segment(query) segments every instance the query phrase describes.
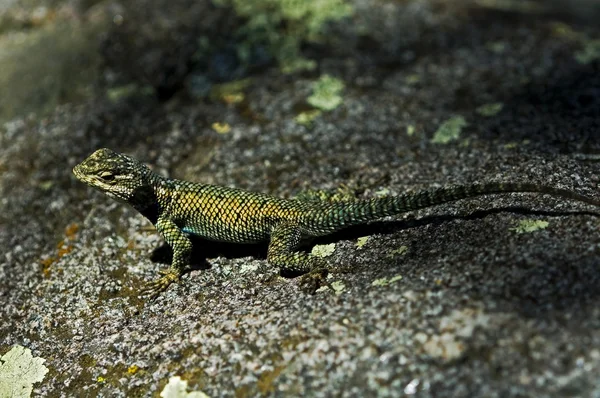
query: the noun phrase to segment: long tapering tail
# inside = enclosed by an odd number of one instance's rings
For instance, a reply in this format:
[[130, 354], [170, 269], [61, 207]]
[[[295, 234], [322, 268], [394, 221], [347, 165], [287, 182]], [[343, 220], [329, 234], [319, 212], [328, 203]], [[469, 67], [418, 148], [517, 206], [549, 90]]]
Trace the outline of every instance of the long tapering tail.
[[491, 183], [445, 187], [394, 196], [349, 202], [338, 202], [324, 203], [307, 212], [303, 221], [303, 226], [309, 233], [317, 235], [327, 234], [348, 226], [369, 222], [384, 217], [434, 206], [445, 203], [489, 194], [510, 193], [540, 193], [589, 204], [600, 208], [600, 201], [572, 191], [564, 189], [527, 183], [505, 183], [497, 182]]

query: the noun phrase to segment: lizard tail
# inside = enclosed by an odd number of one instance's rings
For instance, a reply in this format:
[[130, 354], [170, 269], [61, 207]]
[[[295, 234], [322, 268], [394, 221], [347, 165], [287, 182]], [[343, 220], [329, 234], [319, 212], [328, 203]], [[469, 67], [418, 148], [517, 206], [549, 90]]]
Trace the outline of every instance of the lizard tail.
[[307, 213], [303, 225], [308, 232], [315, 235], [327, 234], [348, 226], [370, 222], [384, 217], [434, 206], [445, 203], [484, 195], [515, 192], [520, 193], [535, 192], [580, 202], [600, 207], [600, 200], [595, 199], [564, 189], [527, 183], [506, 183], [496, 182], [492, 183], [446, 187], [393, 196], [348, 202], [335, 202], [324, 204]]

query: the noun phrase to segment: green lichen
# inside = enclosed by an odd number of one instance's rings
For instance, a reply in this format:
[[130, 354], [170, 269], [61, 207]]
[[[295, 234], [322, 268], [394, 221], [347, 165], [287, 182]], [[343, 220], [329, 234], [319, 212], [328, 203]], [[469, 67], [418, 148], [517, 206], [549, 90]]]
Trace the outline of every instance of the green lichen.
[[23, 346], [15, 345], [12, 349], [5, 354], [0, 359], [0, 397], [12, 397], [16, 398], [29, 397], [33, 390], [33, 384], [42, 381], [48, 371], [47, 367], [43, 365], [45, 359], [32, 356], [31, 350]]
[[530, 233], [538, 230], [547, 228], [549, 222], [541, 220], [534, 220], [529, 219], [520, 221], [516, 227], [511, 228], [511, 230], [515, 231], [517, 234]]
[[497, 54], [499, 54], [504, 53], [508, 46], [508, 43], [504, 41], [494, 41], [486, 43], [486, 48], [491, 51]]
[[454, 116], [444, 122], [438, 129], [435, 133], [431, 141], [433, 143], [446, 144], [452, 141], [457, 140], [460, 136], [462, 129], [468, 125], [468, 124], [463, 116], [457, 115], [459, 116]]
[[238, 50], [239, 55], [243, 59], [251, 53], [250, 48], [259, 44], [264, 44], [273, 57], [278, 61], [283, 73], [291, 73], [299, 70], [314, 69], [316, 65], [315, 61], [304, 58], [301, 54], [300, 47], [303, 42], [319, 43], [324, 41], [323, 29], [325, 24], [330, 21], [336, 21], [351, 15], [353, 11], [352, 6], [343, 0], [313, 0], [309, 1], [287, 0], [212, 0], [215, 5], [232, 7], [239, 16], [246, 19], [245, 24], [238, 30], [237, 34], [244, 39], [243, 44]]
[[340, 281], [335, 281], [331, 283], [331, 287], [333, 288], [335, 294], [338, 295], [342, 294], [346, 287], [344, 283]]
[[503, 103], [497, 102], [495, 103], [490, 103], [482, 105], [477, 108], [476, 107], [476, 112], [481, 115], [487, 117], [495, 116], [497, 114], [503, 109]]
[[112, 102], [118, 102], [120, 99], [128, 97], [134, 94], [137, 90], [137, 86], [135, 83], [131, 83], [125, 85], [109, 88], [106, 93], [108, 99]]
[[311, 254], [317, 257], [322, 257], [320, 258], [331, 256], [335, 250], [335, 243], [331, 243], [331, 244], [322, 245], [318, 245], [314, 246], [311, 252]]
[[406, 75], [405, 81], [407, 84], [412, 85], [419, 83], [422, 79], [420, 75], [418, 74], [411, 74], [407, 76]]
[[344, 88], [344, 83], [339, 79], [325, 74], [320, 77], [319, 80], [315, 81], [312, 86], [313, 90], [313, 94], [307, 98], [307, 102], [314, 107], [326, 111], [330, 111], [338, 107], [343, 102], [343, 98], [340, 95]]
[[307, 111], [299, 113], [294, 119], [297, 123], [306, 127], [310, 127], [315, 119], [319, 116], [321, 115], [322, 111], [318, 109], [314, 109], [314, 110]]
[[408, 251], [408, 247], [404, 245], [403, 245], [398, 248], [390, 252], [387, 257], [390, 258], [394, 258], [394, 257], [403, 255]]
[[573, 55], [578, 63], [586, 65], [600, 59], [600, 39], [592, 39], [585, 33], [575, 30], [570, 26], [564, 23], [557, 22], [557, 23], [552, 24], [552, 28], [554, 35], [577, 43], [582, 47]]
[[587, 65], [599, 59], [600, 59], [600, 39], [593, 40], [586, 37], [587, 38], [582, 39], [581, 42], [583, 48], [575, 53], [575, 59], [581, 64]]
[[371, 284], [373, 286], [379, 286], [381, 287], [389, 285], [402, 279], [402, 275], [398, 275], [389, 279], [385, 277], [374, 280]]
[[518, 142], [512, 141], [505, 144], [504, 147], [504, 148], [508, 149], [512, 149], [522, 146], [530, 144], [531, 140], [527, 139], [524, 140], [523, 139], [520, 143]]
[[391, 192], [389, 188], [382, 188], [374, 192], [374, 195], [379, 198], [380, 197], [384, 197], [389, 196]]
[[359, 237], [357, 240], [357, 244], [355, 245], [359, 248], [362, 248], [368, 241], [371, 238], [368, 236], [364, 236], [366, 237]]

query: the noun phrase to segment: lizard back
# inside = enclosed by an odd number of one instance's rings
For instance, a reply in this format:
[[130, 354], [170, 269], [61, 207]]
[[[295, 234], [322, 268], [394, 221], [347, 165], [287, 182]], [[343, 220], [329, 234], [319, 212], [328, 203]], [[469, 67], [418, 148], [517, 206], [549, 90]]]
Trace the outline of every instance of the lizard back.
[[281, 222], [298, 218], [300, 209], [291, 201], [265, 194], [227, 187], [193, 183], [174, 179], [170, 184], [169, 192], [170, 198], [169, 203], [165, 206], [165, 210], [175, 222], [184, 232], [200, 236], [211, 240], [244, 243], [252, 243], [268, 240], [272, 229]]

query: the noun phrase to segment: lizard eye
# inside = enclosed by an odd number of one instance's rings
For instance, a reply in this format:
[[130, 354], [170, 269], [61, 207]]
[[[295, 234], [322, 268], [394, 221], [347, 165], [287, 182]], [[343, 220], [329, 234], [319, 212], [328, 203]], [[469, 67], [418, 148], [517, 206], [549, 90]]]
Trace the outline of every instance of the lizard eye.
[[109, 181], [113, 181], [115, 177], [111, 172], [105, 171], [99, 175], [101, 179], [108, 182]]

